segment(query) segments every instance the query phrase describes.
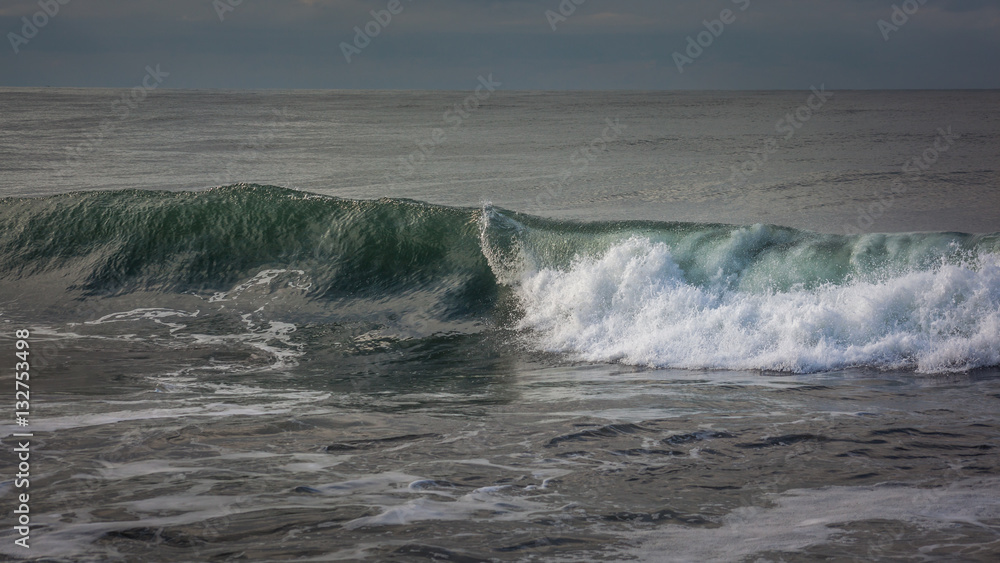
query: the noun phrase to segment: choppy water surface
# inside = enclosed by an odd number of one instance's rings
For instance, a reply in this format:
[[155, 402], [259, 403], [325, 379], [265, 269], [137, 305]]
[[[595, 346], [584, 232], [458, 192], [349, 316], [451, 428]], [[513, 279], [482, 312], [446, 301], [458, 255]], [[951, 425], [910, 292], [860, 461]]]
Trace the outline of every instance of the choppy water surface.
[[[111, 393], [50, 392], [38, 414], [37, 540], [32, 553], [71, 560], [223, 560], [250, 559], [519, 561], [531, 559], [602, 560], [800, 560], [893, 557], [989, 561], [998, 553], [997, 410], [1000, 393], [996, 372], [930, 377], [856, 370], [808, 376], [736, 373], [705, 373], [526, 364], [509, 357], [488, 368], [442, 380], [399, 381], [424, 375], [414, 361], [376, 362], [363, 374], [366, 384], [279, 374], [248, 384], [244, 378], [194, 378], [165, 375], [138, 382], [113, 365], [76, 383], [91, 388], [132, 378], [132, 390]], [[66, 348], [56, 362], [87, 355], [84, 349]], [[396, 379], [379, 390], [371, 379]]]
[[[0, 117], [0, 352], [15, 350], [14, 330], [31, 329], [31, 408], [28, 429], [4, 421], [5, 448], [16, 431], [31, 431], [31, 559], [42, 561], [443, 561], [802, 561], [857, 560], [995, 561], [1000, 551], [997, 409], [1000, 405], [1000, 259], [995, 93], [841, 93], [739, 187], [726, 179], [789, 108], [801, 103], [801, 93], [499, 94], [412, 172], [385, 172], [438, 122], [444, 95], [423, 93], [166, 93], [67, 163], [61, 149], [88, 137], [113, 91], [0, 91], [11, 112]], [[949, 126], [959, 136], [926, 172], [913, 178], [900, 169]], [[611, 118], [628, 126], [584, 167], [571, 167], [573, 153]], [[0, 527], [2, 557], [25, 558], [10, 526]], [[14, 481], [0, 482], [4, 522], [13, 522]], [[15, 475], [15, 457], [0, 454], [0, 475]]]

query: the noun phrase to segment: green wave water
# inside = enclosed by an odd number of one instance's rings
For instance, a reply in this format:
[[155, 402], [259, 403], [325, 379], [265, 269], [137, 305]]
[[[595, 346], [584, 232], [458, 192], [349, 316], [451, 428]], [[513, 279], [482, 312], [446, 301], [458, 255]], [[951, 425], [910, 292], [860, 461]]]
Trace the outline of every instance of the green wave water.
[[820, 234], [777, 226], [638, 222], [583, 223], [554, 221], [493, 208], [452, 208], [405, 200], [354, 201], [268, 186], [238, 185], [197, 192], [112, 191], [0, 200], [0, 288], [8, 295], [31, 293], [33, 303], [156, 295], [192, 295], [204, 300], [262, 285], [257, 299], [271, 304], [269, 314], [360, 319], [370, 312], [387, 319], [419, 317], [424, 336], [467, 330], [469, 323], [493, 322], [518, 330], [537, 348], [591, 361], [674, 367], [811, 371], [856, 365], [941, 371], [995, 365], [1000, 344], [1000, 234], [923, 233], [846, 236]]

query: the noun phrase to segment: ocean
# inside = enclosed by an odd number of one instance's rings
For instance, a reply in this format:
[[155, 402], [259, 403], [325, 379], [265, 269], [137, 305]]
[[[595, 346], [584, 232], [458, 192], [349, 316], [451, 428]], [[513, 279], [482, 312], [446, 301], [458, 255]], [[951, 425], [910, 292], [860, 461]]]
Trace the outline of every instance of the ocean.
[[485, 76], [466, 92], [0, 89], [0, 350], [8, 359], [1, 377], [8, 398], [2, 426], [0, 557], [11, 560], [64, 561], [996, 561], [1000, 545], [1000, 91], [835, 91], [821, 85], [789, 92], [511, 92]]

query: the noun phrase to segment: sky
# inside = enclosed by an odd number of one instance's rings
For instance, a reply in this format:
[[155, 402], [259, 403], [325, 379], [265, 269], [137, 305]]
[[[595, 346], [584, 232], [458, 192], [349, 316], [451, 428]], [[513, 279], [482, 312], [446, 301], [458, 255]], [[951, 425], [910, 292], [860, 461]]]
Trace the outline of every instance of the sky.
[[155, 85], [165, 88], [276, 89], [471, 89], [482, 75], [506, 89], [524, 90], [805, 89], [820, 83], [832, 89], [955, 89], [1000, 88], [1000, 0], [283, 0], [0, 0], [0, 29], [6, 38], [0, 49], [0, 86], [135, 87], [155, 73]]

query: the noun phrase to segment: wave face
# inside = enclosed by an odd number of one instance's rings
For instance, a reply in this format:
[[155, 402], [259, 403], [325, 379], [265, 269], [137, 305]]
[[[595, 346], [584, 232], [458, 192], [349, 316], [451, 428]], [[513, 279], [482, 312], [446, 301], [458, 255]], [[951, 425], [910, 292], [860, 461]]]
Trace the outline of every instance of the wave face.
[[68, 288], [92, 296], [118, 295], [136, 292], [183, 293], [226, 292], [270, 269], [299, 273], [312, 301], [383, 299], [388, 296], [421, 293], [435, 296], [435, 305], [458, 315], [479, 311], [489, 304], [496, 285], [478, 245], [478, 227], [473, 212], [398, 200], [350, 201], [273, 187], [242, 185], [197, 192], [154, 192], [141, 190], [77, 193], [37, 199], [6, 199], [0, 207], [0, 279], [17, 280], [58, 272], [74, 281]]
[[[0, 200], [0, 290], [9, 295], [27, 295], [48, 313], [67, 301], [167, 302], [172, 295], [260, 314], [266, 305], [271, 323], [339, 323], [350, 320], [402, 327], [397, 333], [419, 338], [474, 332], [493, 324], [517, 330], [529, 347], [579, 360], [661, 367], [809, 372], [864, 367], [937, 373], [1000, 365], [1000, 236], [948, 233], [848, 236], [819, 234], [778, 227], [634, 222], [604, 223], [557, 222], [492, 208], [458, 209], [401, 200], [351, 201], [266, 186], [240, 185], [199, 192], [126, 191], [75, 193], [45, 198]], [[188, 317], [200, 314], [185, 304]]]

